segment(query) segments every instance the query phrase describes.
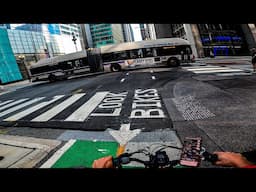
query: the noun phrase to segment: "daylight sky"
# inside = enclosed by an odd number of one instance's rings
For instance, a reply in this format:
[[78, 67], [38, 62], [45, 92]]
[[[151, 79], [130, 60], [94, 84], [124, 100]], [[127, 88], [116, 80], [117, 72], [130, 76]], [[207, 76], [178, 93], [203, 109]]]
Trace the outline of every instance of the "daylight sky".
[[[135, 41], [139, 41], [142, 40], [141, 35], [139, 24], [131, 24], [133, 30], [134, 36]], [[11, 27], [12, 29], [20, 25], [24, 25], [22, 24], [11, 24]]]

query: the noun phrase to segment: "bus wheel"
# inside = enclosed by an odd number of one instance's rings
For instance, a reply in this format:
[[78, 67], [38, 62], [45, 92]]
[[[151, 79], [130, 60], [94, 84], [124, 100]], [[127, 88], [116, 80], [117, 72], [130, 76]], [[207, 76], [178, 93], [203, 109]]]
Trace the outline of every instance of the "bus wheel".
[[48, 78], [50, 82], [53, 82], [57, 80], [56, 76], [52, 74], [50, 74]]
[[171, 58], [169, 58], [167, 62], [168, 66], [171, 67], [178, 67], [180, 64], [179, 60], [177, 58], [173, 57]]
[[112, 72], [122, 71], [121, 70], [121, 66], [118, 64], [112, 64], [111, 67], [110, 67]]

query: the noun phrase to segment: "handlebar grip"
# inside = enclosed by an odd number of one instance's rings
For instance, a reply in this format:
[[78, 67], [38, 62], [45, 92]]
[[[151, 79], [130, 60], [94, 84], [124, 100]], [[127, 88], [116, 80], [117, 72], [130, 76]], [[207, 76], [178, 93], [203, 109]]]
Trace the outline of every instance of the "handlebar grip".
[[208, 152], [204, 152], [203, 155], [205, 159], [206, 160], [212, 163], [215, 163], [218, 159], [218, 158], [217, 154], [212, 154]]

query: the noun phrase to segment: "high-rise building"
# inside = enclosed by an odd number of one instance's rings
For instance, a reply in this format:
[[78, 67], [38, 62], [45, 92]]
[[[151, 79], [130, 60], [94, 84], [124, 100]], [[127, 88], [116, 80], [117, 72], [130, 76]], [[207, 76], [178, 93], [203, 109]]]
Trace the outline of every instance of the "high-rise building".
[[80, 37], [81, 36], [80, 25], [78, 24], [59, 24], [60, 29], [60, 33], [63, 34], [72, 36], [73, 32], [74, 33], [76, 37]]
[[[55, 56], [61, 54], [67, 54], [73, 52], [79, 51], [82, 49], [81, 46], [80, 35], [81, 37], [80, 26], [81, 25], [75, 24], [23, 24], [16, 27], [15, 28], [16, 30], [20, 30], [29, 31], [39, 32], [43, 34], [47, 45], [47, 51], [50, 57]], [[60, 49], [55, 52], [55, 47], [56, 43]]]
[[155, 27], [154, 24], [140, 24], [140, 27], [142, 40], [152, 40], [156, 39]]
[[12, 49], [9, 39], [7, 31], [7, 29], [1, 28], [0, 29], [0, 73], [0, 84], [2, 84], [20, 80], [22, 79], [22, 76], [20, 70], [18, 66], [15, 58]]
[[222, 56], [243, 55], [249, 55], [249, 51], [251, 48], [256, 46], [256, 33], [255, 24], [155, 24], [156, 34], [156, 38], [178, 37], [186, 39], [191, 42], [193, 54], [197, 57], [206, 57], [210, 56], [210, 53], [213, 52], [215, 56]]
[[124, 37], [124, 41], [127, 42], [133, 42], [134, 40], [134, 36], [133, 31], [131, 25], [132, 24], [122, 24]]
[[92, 41], [92, 46], [95, 47], [102, 47], [100, 46], [111, 44], [124, 42], [125, 41], [124, 36], [122, 24], [89, 24], [90, 29], [90, 33]]
[[4, 28], [9, 29], [11, 28], [11, 25], [9, 24], [0, 24], [0, 28]]

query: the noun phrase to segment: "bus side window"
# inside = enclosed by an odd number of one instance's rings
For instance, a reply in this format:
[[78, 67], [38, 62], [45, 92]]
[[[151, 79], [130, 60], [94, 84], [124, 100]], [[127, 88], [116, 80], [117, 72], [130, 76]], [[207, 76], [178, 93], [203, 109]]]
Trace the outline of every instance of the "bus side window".
[[153, 56], [153, 52], [151, 48], [147, 48], [143, 49], [143, 51], [144, 54], [142, 54], [146, 57], [152, 57]]
[[131, 50], [129, 51], [130, 57], [131, 59], [142, 58], [143, 56], [142, 49], [133, 49], [135, 50]]
[[143, 53], [142, 49], [138, 49], [138, 56], [139, 58], [143, 58]]
[[130, 59], [136, 59], [137, 57], [137, 53], [136, 55], [135, 50], [131, 50], [129, 51]]
[[157, 56], [157, 52], [156, 48], [151, 49], [153, 50], [153, 57], [156, 57]]

